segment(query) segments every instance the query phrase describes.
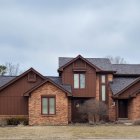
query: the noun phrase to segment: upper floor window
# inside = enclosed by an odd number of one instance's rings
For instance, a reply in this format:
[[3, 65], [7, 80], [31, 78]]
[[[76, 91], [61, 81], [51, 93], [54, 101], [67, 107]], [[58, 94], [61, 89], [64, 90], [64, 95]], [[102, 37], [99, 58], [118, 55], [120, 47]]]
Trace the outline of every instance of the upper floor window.
[[80, 89], [78, 88], [83, 89], [85, 88], [85, 73], [75, 73], [74, 76], [74, 88], [76, 89]]
[[107, 76], [103, 75], [101, 77], [101, 83], [105, 83], [106, 81], [106, 77]]
[[101, 99], [102, 101], [106, 101], [106, 76], [105, 75], [101, 75]]

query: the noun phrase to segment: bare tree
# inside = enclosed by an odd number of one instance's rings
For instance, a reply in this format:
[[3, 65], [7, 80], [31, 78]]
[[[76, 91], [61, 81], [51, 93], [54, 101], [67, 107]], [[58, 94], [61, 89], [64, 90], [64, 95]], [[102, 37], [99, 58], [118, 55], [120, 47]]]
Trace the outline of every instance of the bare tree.
[[98, 121], [100, 120], [98, 119], [104, 119], [102, 118], [106, 116], [108, 112], [108, 108], [107, 108], [106, 104], [100, 101], [98, 101], [94, 99], [91, 99], [86, 101], [79, 107], [79, 112], [83, 114], [86, 114], [88, 118], [89, 123], [93, 123], [92, 124], [97, 122]]
[[5, 74], [7, 69], [6, 66], [2, 65], [0, 65], [0, 75], [4, 75]]
[[123, 58], [119, 56], [114, 57], [112, 56], [106, 56], [106, 58], [108, 58], [111, 62], [113, 64], [127, 64], [127, 61]]
[[6, 74], [12, 76], [16, 76], [20, 73], [19, 70], [19, 66], [21, 65], [17, 64], [13, 64], [10, 62], [8, 62], [5, 64], [6, 68]]

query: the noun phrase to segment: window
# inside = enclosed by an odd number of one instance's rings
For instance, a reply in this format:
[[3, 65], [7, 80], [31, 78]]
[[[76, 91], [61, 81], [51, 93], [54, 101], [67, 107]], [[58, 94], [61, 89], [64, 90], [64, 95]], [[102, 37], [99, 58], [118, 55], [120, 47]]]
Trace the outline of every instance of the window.
[[85, 74], [80, 74], [80, 88], [85, 88]]
[[105, 75], [102, 75], [101, 78], [102, 83], [105, 83], [106, 77], [105, 79]]
[[77, 89], [75, 88], [79, 89], [77, 88], [84, 89], [85, 87], [85, 74], [83, 73], [75, 73], [74, 76], [74, 88]]
[[42, 97], [42, 114], [45, 115], [51, 115], [55, 114], [55, 108], [56, 110], [55, 105], [55, 97]]
[[79, 74], [74, 74], [74, 88], [79, 88]]
[[101, 89], [102, 95], [102, 101], [105, 101], [106, 99], [106, 86], [104, 85], [103, 84]]
[[101, 75], [101, 99], [102, 101], [106, 101], [106, 76], [105, 75]]

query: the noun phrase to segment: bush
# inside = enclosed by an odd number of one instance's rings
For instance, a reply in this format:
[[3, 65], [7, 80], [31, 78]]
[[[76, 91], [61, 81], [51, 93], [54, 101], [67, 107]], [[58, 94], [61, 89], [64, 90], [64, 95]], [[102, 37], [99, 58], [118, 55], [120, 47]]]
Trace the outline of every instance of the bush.
[[134, 125], [140, 125], [140, 120], [135, 120], [133, 124]]
[[7, 121], [5, 119], [1, 119], [0, 122], [0, 126], [6, 126], [7, 125]]
[[101, 120], [107, 120], [108, 109], [106, 104], [104, 102], [98, 101], [94, 99], [90, 99], [86, 101], [82, 104], [80, 106], [78, 110], [79, 112], [80, 113], [85, 115], [85, 113], [90, 124], [93, 124], [99, 122]]
[[7, 125], [20, 125], [18, 124], [28, 125], [28, 119], [27, 118], [23, 118], [19, 117], [21, 118], [8, 118], [7, 121]]

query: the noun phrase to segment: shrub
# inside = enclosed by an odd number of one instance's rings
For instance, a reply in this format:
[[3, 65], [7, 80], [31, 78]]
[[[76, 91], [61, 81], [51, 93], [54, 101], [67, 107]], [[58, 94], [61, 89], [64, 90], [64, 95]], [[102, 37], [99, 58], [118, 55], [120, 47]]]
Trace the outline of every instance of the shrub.
[[26, 118], [18, 117], [20, 118], [16, 117], [14, 118], [8, 118], [7, 121], [7, 125], [20, 125], [18, 124], [28, 125], [28, 119]]
[[7, 121], [5, 119], [1, 119], [0, 122], [0, 126], [6, 126], [7, 125]]
[[135, 120], [133, 123], [133, 125], [140, 125], [140, 120]]
[[93, 124], [100, 121], [101, 120], [106, 120], [108, 112], [108, 110], [107, 106], [104, 102], [98, 101], [94, 99], [90, 99], [86, 101], [79, 107], [79, 112], [83, 114], [86, 114], [89, 122], [91, 124]]

